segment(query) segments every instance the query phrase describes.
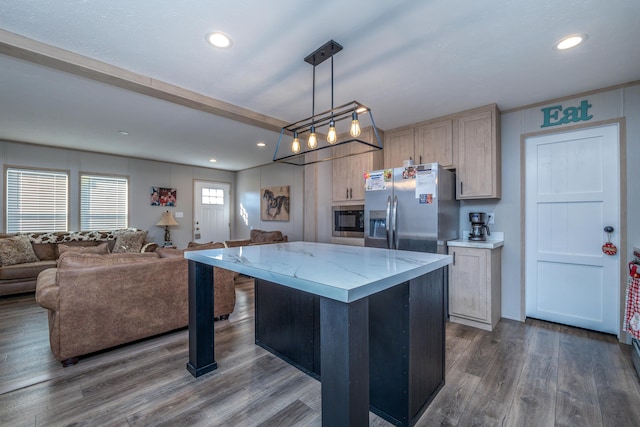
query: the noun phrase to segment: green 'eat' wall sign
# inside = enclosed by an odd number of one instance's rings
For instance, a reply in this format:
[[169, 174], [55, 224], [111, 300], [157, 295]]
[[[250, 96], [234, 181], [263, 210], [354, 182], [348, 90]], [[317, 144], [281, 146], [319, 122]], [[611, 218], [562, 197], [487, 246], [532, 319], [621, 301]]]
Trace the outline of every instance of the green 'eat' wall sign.
[[588, 114], [588, 110], [593, 106], [586, 100], [583, 100], [578, 107], [569, 107], [565, 109], [560, 105], [542, 108], [543, 116], [543, 121], [542, 128], [575, 122], [587, 121], [593, 118], [593, 115]]

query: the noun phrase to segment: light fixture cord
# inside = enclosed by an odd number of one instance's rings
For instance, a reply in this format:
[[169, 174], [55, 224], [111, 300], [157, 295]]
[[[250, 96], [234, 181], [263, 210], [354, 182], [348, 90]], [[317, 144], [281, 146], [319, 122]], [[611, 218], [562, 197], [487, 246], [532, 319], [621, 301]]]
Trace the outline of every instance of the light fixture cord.
[[334, 100], [334, 66], [333, 68], [334, 63], [333, 58], [334, 58], [332, 54], [331, 59], [331, 102], [332, 116], [333, 118]]
[[315, 120], [315, 75], [316, 67], [314, 64], [313, 69], [313, 80], [312, 99], [312, 125], [314, 124]]

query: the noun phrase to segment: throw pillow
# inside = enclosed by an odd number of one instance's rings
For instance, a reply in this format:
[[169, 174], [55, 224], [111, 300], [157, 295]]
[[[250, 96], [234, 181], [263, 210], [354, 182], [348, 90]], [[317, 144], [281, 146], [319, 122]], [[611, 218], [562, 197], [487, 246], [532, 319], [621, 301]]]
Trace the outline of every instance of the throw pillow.
[[117, 234], [113, 251], [113, 253], [137, 253], [141, 252], [142, 247], [144, 244], [147, 235], [147, 231], [141, 230], [136, 231], [128, 231], [122, 232]]
[[40, 261], [35, 254], [28, 236], [17, 236], [13, 237], [0, 239], [0, 264], [3, 266], [35, 262]]
[[108, 242], [102, 242], [97, 245], [93, 246], [70, 246], [63, 244], [58, 244], [58, 251], [60, 256], [65, 253], [69, 252], [80, 253], [109, 254]]

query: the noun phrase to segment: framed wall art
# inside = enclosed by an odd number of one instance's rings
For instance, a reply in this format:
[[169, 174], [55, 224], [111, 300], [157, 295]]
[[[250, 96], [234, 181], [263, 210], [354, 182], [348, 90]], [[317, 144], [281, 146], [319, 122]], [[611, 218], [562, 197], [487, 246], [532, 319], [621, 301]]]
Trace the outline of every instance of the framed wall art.
[[261, 189], [261, 221], [289, 221], [290, 191], [290, 186], [281, 186], [279, 187], [270, 187]]
[[150, 194], [150, 202], [151, 206], [168, 206], [173, 207], [177, 206], [177, 189], [173, 188], [151, 187]]

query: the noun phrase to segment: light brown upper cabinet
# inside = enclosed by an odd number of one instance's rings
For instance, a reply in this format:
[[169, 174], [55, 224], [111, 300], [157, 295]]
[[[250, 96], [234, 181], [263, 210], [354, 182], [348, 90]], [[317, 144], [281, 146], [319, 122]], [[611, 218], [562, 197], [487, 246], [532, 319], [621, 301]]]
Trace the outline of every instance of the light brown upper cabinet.
[[401, 167], [404, 160], [413, 159], [416, 164], [438, 162], [442, 167], [456, 170], [456, 199], [488, 199], [501, 197], [500, 112], [495, 104], [485, 106], [391, 130], [385, 133], [384, 154], [384, 168]]
[[414, 127], [411, 128], [385, 132], [384, 149], [384, 168], [391, 168], [403, 166], [403, 161], [412, 158], [415, 162], [414, 141]]
[[446, 168], [450, 168], [454, 167], [453, 156], [453, 120], [443, 120], [421, 125], [416, 128], [415, 141], [415, 155], [414, 160], [417, 164], [437, 162], [442, 166]]
[[411, 126], [386, 132], [385, 136], [384, 159], [384, 166], [388, 168], [399, 167], [403, 165], [403, 161], [411, 159], [417, 164], [438, 162], [444, 168], [454, 168], [453, 141], [453, 119], [446, 119], [421, 122]]
[[[348, 155], [348, 157], [343, 157], [332, 160], [333, 183], [332, 194], [333, 202], [356, 202], [363, 203], [364, 199], [364, 173], [372, 170], [381, 169], [383, 165], [383, 154], [381, 150], [363, 153], [362, 152], [368, 150], [368, 146], [357, 143], [350, 143], [343, 145], [334, 147], [333, 155], [337, 157]], [[375, 135], [372, 127], [368, 127], [363, 129], [359, 139], [375, 144]], [[382, 140], [384, 136], [382, 131], [378, 130]], [[339, 140], [345, 139], [339, 136]]]
[[501, 163], [500, 140], [500, 122], [499, 111], [495, 104], [490, 106], [474, 110], [466, 114], [462, 114], [456, 118], [457, 127], [456, 150], [457, 160], [455, 158], [457, 182], [456, 195], [457, 199], [478, 199], [501, 198]]

